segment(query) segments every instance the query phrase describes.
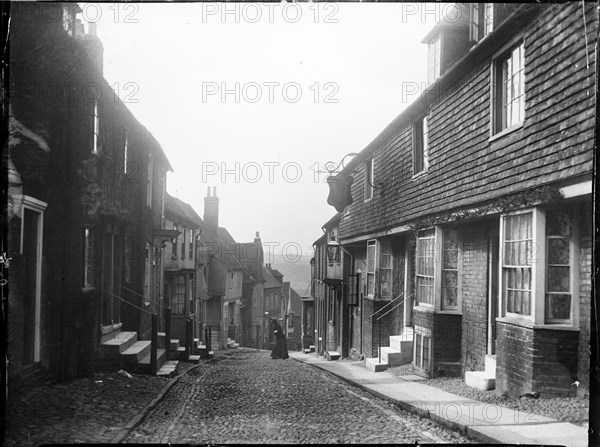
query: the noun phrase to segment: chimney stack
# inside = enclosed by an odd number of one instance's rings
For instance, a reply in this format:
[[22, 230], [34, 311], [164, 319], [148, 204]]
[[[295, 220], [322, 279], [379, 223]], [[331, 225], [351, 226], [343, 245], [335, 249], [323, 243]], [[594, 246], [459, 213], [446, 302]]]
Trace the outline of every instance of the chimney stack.
[[208, 228], [216, 232], [218, 228], [219, 200], [216, 191], [216, 187], [213, 187], [211, 196], [211, 189], [209, 186], [207, 189], [207, 195], [204, 200], [204, 221]]
[[[97, 34], [97, 24], [94, 22], [88, 22], [88, 32], [77, 37], [80, 37], [88, 55], [94, 66], [103, 74], [103, 45]], [[81, 31], [76, 22], [76, 34]]]

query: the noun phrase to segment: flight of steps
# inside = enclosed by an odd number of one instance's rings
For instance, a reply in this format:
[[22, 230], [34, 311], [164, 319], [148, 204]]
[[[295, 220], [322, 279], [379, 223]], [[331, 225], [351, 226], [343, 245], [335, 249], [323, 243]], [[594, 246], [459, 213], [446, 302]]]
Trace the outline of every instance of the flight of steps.
[[406, 327], [402, 335], [389, 336], [389, 342], [390, 346], [386, 347], [381, 347], [381, 363], [379, 360], [379, 356], [374, 358], [367, 358], [365, 361], [365, 367], [371, 371], [376, 372], [384, 371], [389, 367], [403, 365], [412, 362], [413, 352], [413, 340], [414, 336], [412, 327]]
[[230, 338], [227, 338], [227, 348], [237, 348], [239, 347], [239, 343], [238, 343], [234, 340]]
[[469, 371], [465, 372], [465, 384], [471, 387], [484, 391], [486, 391], [495, 389], [496, 373], [496, 355], [488, 355], [485, 356], [485, 371]]
[[[131, 331], [121, 331], [121, 324], [102, 329], [101, 347], [102, 365], [107, 369], [123, 369], [131, 372], [142, 373], [150, 373], [151, 345], [151, 340], [138, 340], [138, 336], [137, 332]], [[157, 349], [157, 365], [160, 370], [166, 360], [166, 349]]]

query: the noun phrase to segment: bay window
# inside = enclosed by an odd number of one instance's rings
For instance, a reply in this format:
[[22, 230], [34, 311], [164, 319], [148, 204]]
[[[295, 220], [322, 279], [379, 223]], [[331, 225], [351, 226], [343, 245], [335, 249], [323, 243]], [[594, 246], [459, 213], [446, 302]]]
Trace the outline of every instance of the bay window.
[[[461, 297], [461, 243], [459, 233], [455, 228], [446, 228], [437, 227], [418, 231], [416, 245], [416, 279], [415, 290], [417, 303], [437, 310], [460, 311]], [[437, 247], [441, 248], [438, 253]]]
[[576, 257], [578, 244], [576, 220], [571, 209], [547, 210], [536, 208], [526, 211], [502, 216], [501, 223], [502, 273], [501, 291], [504, 315], [530, 320], [539, 325], [555, 325], [560, 324], [577, 326], [578, 322], [572, 316], [577, 314], [578, 302], [577, 294], [578, 276]]

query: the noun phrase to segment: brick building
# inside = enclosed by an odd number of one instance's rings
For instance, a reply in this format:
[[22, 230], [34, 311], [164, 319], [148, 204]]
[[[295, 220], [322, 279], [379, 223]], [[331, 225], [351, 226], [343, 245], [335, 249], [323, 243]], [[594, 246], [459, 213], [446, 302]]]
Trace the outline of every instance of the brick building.
[[[348, 332], [341, 331], [342, 345], [347, 338], [350, 350], [363, 353], [374, 370], [411, 360], [416, 371], [424, 376], [463, 375], [469, 385], [490, 388], [513, 395], [539, 391], [543, 396], [587, 394], [589, 385], [592, 223], [592, 182], [595, 118], [595, 52], [592, 43], [597, 41], [597, 16], [592, 5], [582, 4], [456, 4], [453, 14], [434, 27], [424, 40], [429, 49], [429, 86], [336, 176], [337, 184], [350, 184], [352, 201], [339, 212], [339, 241], [351, 261], [343, 267], [342, 283], [351, 284], [350, 275], [360, 270], [360, 304], [351, 306], [348, 291], [342, 291], [340, 315], [348, 314]], [[315, 304], [317, 331], [332, 338], [322, 316], [332, 304], [316, 285]], [[316, 281], [324, 282], [328, 275], [324, 266], [327, 234], [316, 242]]]
[[[151, 267], [158, 259], [157, 249], [160, 245], [167, 172], [171, 167], [158, 142], [134, 117], [111, 89], [102, 74], [102, 44], [94, 34], [94, 24], [87, 24], [87, 34], [79, 18], [78, 4], [33, 4], [19, 3], [11, 6], [10, 75], [10, 131], [9, 154], [12, 182], [8, 227], [8, 254], [12, 259], [10, 274], [8, 347], [9, 377], [14, 382], [26, 379], [41, 368], [49, 371], [55, 378], [64, 379], [87, 374], [112, 360], [102, 346], [120, 334], [126, 334], [129, 342], [149, 340], [152, 313], [156, 312], [159, 282]], [[147, 348], [148, 341], [135, 346]]]

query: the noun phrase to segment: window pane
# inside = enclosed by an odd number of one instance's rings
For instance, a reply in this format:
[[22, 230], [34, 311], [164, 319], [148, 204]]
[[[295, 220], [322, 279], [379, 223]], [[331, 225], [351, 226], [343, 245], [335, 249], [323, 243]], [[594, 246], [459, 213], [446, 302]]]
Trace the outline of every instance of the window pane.
[[571, 300], [571, 295], [567, 294], [546, 294], [546, 315], [548, 319], [559, 320], [570, 320]]
[[382, 255], [381, 260], [381, 268], [391, 268], [391, 255]]
[[423, 356], [422, 361], [424, 371], [429, 369], [429, 344], [430, 338], [428, 337], [423, 336], [423, 342], [422, 340], [423, 346]]
[[442, 306], [457, 306], [457, 287], [458, 275], [457, 271], [442, 271]]
[[570, 243], [569, 239], [563, 238], [549, 238], [547, 242], [548, 242], [548, 257], [547, 261], [549, 265], [570, 265]]
[[423, 366], [422, 365], [421, 359], [422, 347], [422, 336], [419, 334], [414, 334], [416, 335], [415, 352], [415, 365], [419, 367]]
[[548, 282], [547, 288], [548, 292], [570, 292], [570, 267], [564, 267], [548, 266]]
[[531, 292], [521, 292], [522, 296], [522, 312], [520, 312], [524, 315], [531, 315]]
[[391, 270], [381, 270], [380, 272], [380, 276], [381, 284], [380, 282], [381, 291], [381, 295], [384, 296], [390, 296], [391, 292]]
[[556, 211], [548, 211], [547, 214], [546, 220], [547, 236], [557, 236], [570, 237], [572, 234], [572, 219], [571, 212], [569, 211], [560, 212]]

